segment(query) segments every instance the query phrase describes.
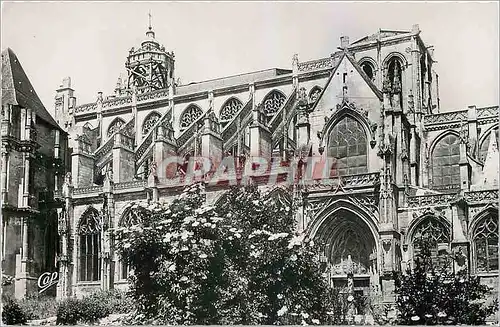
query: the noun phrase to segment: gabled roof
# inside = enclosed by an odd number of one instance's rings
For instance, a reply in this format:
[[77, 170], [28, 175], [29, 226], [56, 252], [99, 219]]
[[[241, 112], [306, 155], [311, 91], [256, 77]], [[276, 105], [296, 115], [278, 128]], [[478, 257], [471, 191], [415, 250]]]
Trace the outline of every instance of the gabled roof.
[[409, 34], [412, 32], [408, 31], [387, 30], [379, 30], [378, 32], [368, 36], [363, 37], [352, 43], [350, 44], [353, 45], [358, 45], [363, 43], [368, 42], [374, 41], [378, 39], [381, 40], [387, 38], [401, 35], [405, 34]]
[[50, 125], [58, 129], [62, 130], [51, 115], [46, 109], [39, 98], [30, 82], [17, 57], [13, 51], [9, 47], [1, 53], [2, 61], [2, 104], [11, 104], [26, 108], [31, 108], [39, 118], [43, 120]]
[[[331, 81], [334, 77], [336, 72], [345, 56], [347, 58], [374, 93], [379, 99], [381, 101], [383, 101], [383, 94], [369, 78], [353, 57], [348, 53], [344, 51], [341, 55], [340, 58], [336, 64], [329, 77], [318, 98], [319, 99], [323, 96], [327, 88]], [[320, 101], [316, 101], [312, 109], [315, 110], [319, 102]]]
[[347, 59], [348, 59], [358, 72], [367, 84], [382, 102], [383, 99], [383, 94], [366, 74], [356, 61], [350, 54], [346, 54]]

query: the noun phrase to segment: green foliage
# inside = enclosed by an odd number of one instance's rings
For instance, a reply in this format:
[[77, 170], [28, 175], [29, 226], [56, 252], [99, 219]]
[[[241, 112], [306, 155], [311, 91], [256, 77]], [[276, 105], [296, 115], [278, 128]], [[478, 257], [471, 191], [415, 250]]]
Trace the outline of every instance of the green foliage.
[[488, 286], [481, 284], [479, 278], [470, 275], [465, 269], [455, 273], [446, 265], [440, 267], [433, 262], [431, 255], [431, 249], [436, 245], [426, 240], [422, 240], [418, 245], [421, 250], [417, 256], [413, 270], [408, 270], [406, 274], [396, 276], [396, 288], [397, 298], [396, 302], [398, 313], [399, 324], [419, 325], [424, 324], [430, 325], [441, 324], [459, 324], [476, 325], [485, 323], [485, 319], [496, 311], [498, 302], [488, 305], [484, 303], [491, 290]]
[[2, 298], [3, 305], [2, 316], [2, 322], [8, 325], [18, 325], [27, 323], [27, 318], [18, 301], [9, 297]]
[[170, 204], [154, 204], [147, 208], [137, 206], [132, 209], [142, 218], [143, 223], [127, 228], [116, 229], [117, 247], [133, 271], [130, 291], [139, 306], [135, 323], [162, 324], [288, 324], [298, 319], [298, 323], [325, 323], [320, 320], [329, 312], [339, 312], [339, 305], [333, 300], [338, 294], [331, 292], [323, 277], [315, 243], [295, 233], [294, 219], [290, 205], [262, 196], [256, 187], [236, 188], [229, 192], [224, 201], [216, 208], [206, 205], [203, 188], [199, 185], [192, 185]]

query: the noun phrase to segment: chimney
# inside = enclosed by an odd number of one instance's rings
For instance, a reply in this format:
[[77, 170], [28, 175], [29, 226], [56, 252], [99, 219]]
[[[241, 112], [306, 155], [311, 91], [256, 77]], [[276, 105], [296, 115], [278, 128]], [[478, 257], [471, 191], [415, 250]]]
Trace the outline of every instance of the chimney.
[[341, 44], [341, 48], [345, 49], [346, 48], [349, 46], [349, 37], [347, 36], [341, 36], [340, 39]]
[[412, 27], [412, 33], [416, 34], [420, 32], [419, 24], [414, 24]]

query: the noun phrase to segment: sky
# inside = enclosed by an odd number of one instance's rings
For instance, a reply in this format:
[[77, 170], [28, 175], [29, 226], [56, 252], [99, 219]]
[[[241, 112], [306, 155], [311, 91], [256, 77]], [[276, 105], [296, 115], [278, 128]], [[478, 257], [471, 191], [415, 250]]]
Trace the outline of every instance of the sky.
[[352, 42], [379, 29], [410, 30], [413, 24], [419, 24], [424, 43], [435, 46], [435, 68], [439, 74], [441, 106], [442, 111], [465, 109], [468, 105], [487, 106], [499, 104], [499, 55], [498, 6], [496, 1], [491, 3], [423, 2], [410, 3], [296, 2], [36, 2], [14, 2], [2, 1], [1, 42], [2, 51], [9, 46], [16, 54], [46, 108], [53, 113], [55, 91], [65, 77], [70, 75], [78, 104], [96, 101], [98, 91], [111, 95], [120, 73], [125, 74], [125, 59], [131, 47], [138, 47], [145, 36], [148, 24], [148, 11], [152, 13], [152, 25], [158, 41], [175, 54], [175, 74], [183, 84], [270, 68], [291, 68], [293, 54], [298, 53], [300, 62], [327, 57], [340, 45], [340, 36], [347, 35]]

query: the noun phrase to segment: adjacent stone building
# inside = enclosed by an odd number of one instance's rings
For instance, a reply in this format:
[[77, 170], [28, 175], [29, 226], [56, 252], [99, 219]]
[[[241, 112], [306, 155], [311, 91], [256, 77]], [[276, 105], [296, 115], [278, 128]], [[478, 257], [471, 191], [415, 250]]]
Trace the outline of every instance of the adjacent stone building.
[[[58, 234], [57, 207], [63, 205], [55, 199], [55, 194], [61, 190], [64, 174], [69, 167], [67, 160], [67, 135], [48, 112], [41, 102], [15, 54], [10, 48], [2, 52], [2, 62], [1, 161], [2, 239], [2, 284], [5, 293], [14, 293], [18, 297], [22, 297], [29, 293], [37, 292], [37, 277], [46, 271], [53, 272], [57, 270]], [[55, 289], [51, 290], [55, 296]]]
[[[57, 92], [55, 104], [56, 121], [69, 133], [71, 173], [66, 176], [60, 200], [63, 204], [59, 209], [59, 280], [57, 291], [58, 297], [81, 296], [94, 290], [126, 287], [128, 269], [113, 248], [112, 228], [136, 222], [131, 206], [152, 201], [168, 201], [182, 190], [183, 185], [173, 179], [164, 179], [166, 173], [184, 178], [192, 157], [203, 157], [218, 163], [234, 157], [235, 171], [229, 174], [227, 183], [210, 183], [210, 174], [203, 175], [208, 193], [207, 200], [215, 204], [222, 199], [232, 181], [242, 181], [245, 164], [257, 158], [277, 158], [280, 163], [297, 162], [300, 178], [289, 179], [276, 167], [249, 179], [282, 201], [297, 204], [297, 228], [315, 238], [325, 248], [321, 255], [331, 285], [351, 285], [358, 294], [379, 293], [384, 301], [393, 301], [393, 272], [407, 268], [415, 252], [414, 240], [428, 235], [437, 241], [436, 260], [452, 254], [462, 258], [452, 269], [467, 268], [491, 286], [498, 287], [498, 107], [440, 108], [439, 77], [434, 68], [433, 49], [423, 42], [418, 25], [407, 31], [382, 30], [351, 43], [348, 37], [342, 37], [337, 51], [324, 58], [304, 61], [294, 54], [290, 69], [275, 68], [182, 85], [175, 81], [175, 55], [160, 45], [150, 26], [140, 47], [130, 49], [126, 58], [127, 78], [118, 80], [114, 94], [106, 96], [99, 92], [95, 103], [77, 104], [69, 77], [65, 79]], [[328, 157], [333, 164], [326, 178], [304, 179], [313, 159], [323, 163]], [[176, 156], [182, 158], [173, 169], [167, 169], [163, 162]]]

